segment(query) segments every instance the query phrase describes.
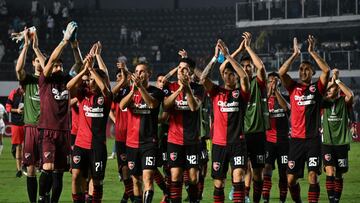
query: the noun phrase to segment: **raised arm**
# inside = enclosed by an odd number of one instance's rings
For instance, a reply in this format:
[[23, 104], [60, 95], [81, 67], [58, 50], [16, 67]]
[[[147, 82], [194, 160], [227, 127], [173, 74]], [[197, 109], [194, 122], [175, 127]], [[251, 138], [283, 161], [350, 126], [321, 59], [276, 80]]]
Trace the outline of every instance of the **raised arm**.
[[89, 63], [88, 62], [85, 66], [88, 70], [90, 74], [95, 80], [95, 82], [99, 88], [103, 96], [109, 98], [111, 94], [111, 92], [109, 86], [110, 83], [108, 82], [109, 80], [108, 75], [105, 76], [105, 78], [101, 78], [99, 75]]
[[257, 79], [258, 77], [261, 81], [265, 81], [266, 79], [266, 70], [264, 65], [262, 61], [258, 56], [253, 50], [250, 45], [251, 45], [251, 33], [247, 32], [245, 32], [244, 31], [243, 36], [245, 43], [244, 45], [246, 50], [250, 56], [254, 65], [255, 65], [257, 73]]
[[169, 96], [164, 99], [164, 101], [163, 106], [165, 110], [169, 110], [170, 109], [174, 106], [175, 102], [175, 101], [177, 97], [182, 91], [183, 90], [183, 86], [181, 84], [180, 87]]
[[[211, 60], [202, 72], [200, 78], [200, 83], [203, 84], [204, 87], [206, 91], [211, 91], [211, 88], [212, 90], [214, 84], [213, 83], [208, 77], [209, 74], [211, 70], [216, 63], [218, 55], [219, 49], [219, 43], [217, 43], [215, 47], [215, 52], [213, 58]], [[222, 71], [220, 71], [221, 77], [222, 75]], [[223, 65], [225, 63], [224, 61]]]
[[53, 68], [53, 64], [58, 60], [62, 53], [62, 52], [69, 42], [69, 40], [76, 27], [75, 26], [73, 22], [72, 22], [70, 23], [69, 23], [64, 34], [64, 38], [54, 50], [51, 55], [48, 62], [45, 66], [43, 72], [44, 76], [46, 77], [50, 76], [51, 73]]
[[132, 77], [132, 81], [133, 81], [135, 85], [138, 89], [142, 97], [142, 98], [149, 108], [153, 109], [159, 106], [160, 102], [149, 94], [146, 88], [141, 83], [139, 76], [135, 74], [133, 74]]
[[295, 37], [293, 40], [293, 53], [283, 64], [279, 69], [279, 76], [282, 82], [282, 83], [285, 87], [286, 88], [291, 86], [294, 81], [293, 80], [288, 74], [287, 72], [289, 71], [290, 67], [296, 59], [297, 59], [301, 52], [297, 42], [297, 38]]
[[[236, 58], [239, 54], [243, 52], [245, 48], [244, 43], [245, 45], [245, 40], [242, 40], [238, 48], [238, 49], [235, 50], [231, 55], [231, 57]], [[220, 66], [219, 68], [221, 76], [223, 76], [223, 72], [226, 66], [229, 62], [229, 61], [227, 58]]]
[[222, 40], [219, 40], [219, 47], [222, 52], [226, 58], [231, 64], [237, 74], [240, 78], [241, 87], [243, 92], [249, 92], [249, 81], [248, 77], [246, 73], [238, 62], [229, 54], [227, 46], [225, 44]]
[[329, 66], [328, 65], [318, 54], [314, 49], [315, 45], [315, 38], [311, 35], [309, 35], [308, 40], [309, 48], [308, 46], [308, 51], [319, 67], [321, 69], [322, 73], [321, 73], [319, 78], [323, 85], [326, 87], [329, 80], [330, 70]]
[[108, 76], [109, 76], [108, 74], [108, 70], [102, 58], [101, 54], [102, 50], [102, 46], [99, 40], [95, 45], [95, 53], [96, 59], [100, 69], [104, 71], [107, 75]]
[[16, 75], [18, 80], [21, 81], [25, 79], [26, 75], [25, 68], [24, 70], [26, 59], [26, 57], [30, 42], [28, 35], [29, 33], [29, 31], [26, 27], [24, 31], [24, 44], [23, 49], [22, 49], [16, 64], [15, 70], [16, 68]]
[[76, 74], [80, 72], [83, 67], [83, 60], [81, 52], [79, 47], [79, 43], [76, 39], [75, 41], [70, 42], [74, 58], [75, 62], [71, 68], [70, 72]]
[[191, 90], [190, 83], [190, 77], [187, 75], [183, 75], [180, 81], [182, 83], [184, 91], [185, 91], [186, 98], [188, 103], [188, 105], [191, 111], [195, 111], [199, 109], [201, 105], [201, 101], [199, 99], [195, 97], [193, 91]]
[[340, 89], [345, 95], [345, 102], [349, 104], [352, 104], [353, 102], [354, 95], [351, 89], [344, 84], [339, 78], [339, 70], [337, 69], [333, 69], [333, 78], [334, 82], [338, 85]]
[[39, 45], [37, 33], [35, 30], [33, 33], [33, 49], [35, 53], [37, 58], [39, 59], [41, 67], [44, 68], [45, 66], [45, 62], [46, 58], [40, 50], [39, 47]]
[[129, 93], [126, 96], [122, 98], [119, 104], [120, 109], [123, 110], [127, 108], [133, 101], [134, 89], [135, 88], [134, 84], [133, 84], [131, 89]]
[[126, 83], [125, 83], [127, 79], [127, 74], [125, 74], [126, 70], [125, 69], [121, 69], [121, 80], [118, 82], [116, 84], [112, 89], [113, 90], [111, 90], [113, 94], [115, 94], [119, 92], [121, 88], [123, 88], [124, 87]]
[[272, 87], [273, 92], [274, 90], [275, 95], [280, 107], [284, 110], [287, 111], [289, 111], [290, 107], [288, 103], [287, 103], [285, 99], [280, 92], [279, 87], [279, 82], [277, 78], [275, 76], [274, 79], [272, 82], [273, 82]]
[[[82, 68], [81, 72], [79, 73], [74, 77], [67, 83], [66, 87], [70, 92], [74, 92], [82, 81], [82, 77], [88, 70], [86, 68]], [[85, 65], [89, 62], [86, 61], [84, 65]]]

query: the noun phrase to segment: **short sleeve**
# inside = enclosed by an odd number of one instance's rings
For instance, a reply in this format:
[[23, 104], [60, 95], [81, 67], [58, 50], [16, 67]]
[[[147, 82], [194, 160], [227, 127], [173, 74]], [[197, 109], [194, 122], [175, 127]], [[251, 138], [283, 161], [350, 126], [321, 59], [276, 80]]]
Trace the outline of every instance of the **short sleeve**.
[[293, 91], [297, 85], [297, 82], [292, 79], [291, 80], [291, 85], [286, 87], [285, 87], [289, 93]]
[[162, 102], [165, 96], [164, 92], [159, 89], [155, 87], [153, 87], [154, 89], [151, 96], [155, 98], [158, 102]]

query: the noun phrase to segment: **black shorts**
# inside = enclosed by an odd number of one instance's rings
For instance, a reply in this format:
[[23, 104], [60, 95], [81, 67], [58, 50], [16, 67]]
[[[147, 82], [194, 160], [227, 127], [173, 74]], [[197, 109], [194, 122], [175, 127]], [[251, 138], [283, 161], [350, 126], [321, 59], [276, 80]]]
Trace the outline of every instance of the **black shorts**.
[[212, 178], [217, 179], [225, 179], [228, 169], [229, 163], [230, 163], [232, 170], [237, 168], [241, 168], [245, 170], [246, 170], [247, 164], [247, 150], [246, 143], [247, 142], [243, 141], [242, 142], [226, 146], [222, 146], [214, 144], [213, 143], [212, 150]]
[[246, 134], [245, 139], [246, 137], [247, 150], [248, 156], [251, 162], [252, 168], [263, 168], [265, 164], [265, 139], [266, 141], [265, 133], [261, 132], [263, 133], [260, 133]]
[[348, 170], [348, 152], [351, 146], [347, 145], [341, 145], [337, 146], [331, 145], [324, 145], [323, 143], [322, 148], [322, 157], [324, 164], [324, 166], [331, 166], [336, 167], [336, 172], [341, 173], [346, 173]]
[[298, 175], [296, 176], [301, 179], [304, 175], [304, 169], [305, 163], [307, 163], [308, 171], [313, 171], [320, 175], [321, 173], [321, 136], [316, 137], [307, 139], [302, 139], [294, 138], [290, 139], [289, 144], [288, 166], [287, 169], [288, 174]]
[[171, 143], [168, 143], [167, 149], [168, 151], [168, 164], [170, 168], [179, 167], [184, 169], [195, 168], [199, 169], [199, 145], [198, 143], [193, 145], [179, 145]]
[[92, 148], [94, 149], [86, 149], [75, 145], [74, 148], [72, 156], [72, 168], [75, 169], [80, 169], [84, 177], [84, 178], [88, 178], [88, 172], [90, 172], [90, 177], [91, 177], [95, 180], [103, 180], [105, 176], [105, 172], [107, 160], [107, 152], [106, 145], [104, 144], [95, 144], [97, 145]]
[[275, 169], [275, 159], [277, 162], [277, 166], [278, 164], [279, 169], [284, 169], [286, 170], [288, 162], [289, 144], [289, 140], [284, 140], [280, 141], [276, 142], [278, 143], [274, 143], [266, 141], [265, 146], [265, 163], [271, 165], [273, 170]]
[[207, 147], [206, 139], [201, 139], [199, 147], [199, 154], [200, 166], [205, 165], [207, 165], [207, 163], [209, 160], [209, 155]]
[[122, 167], [127, 166], [127, 160], [126, 151], [126, 147], [125, 142], [117, 141], [115, 141], [115, 146], [117, 158], [118, 170], [121, 171]]
[[129, 174], [131, 175], [138, 176], [142, 175], [142, 171], [146, 169], [154, 170], [157, 166], [156, 165], [157, 151], [158, 151], [155, 145], [152, 147], [132, 148], [127, 146], [126, 149], [126, 154], [128, 162]]

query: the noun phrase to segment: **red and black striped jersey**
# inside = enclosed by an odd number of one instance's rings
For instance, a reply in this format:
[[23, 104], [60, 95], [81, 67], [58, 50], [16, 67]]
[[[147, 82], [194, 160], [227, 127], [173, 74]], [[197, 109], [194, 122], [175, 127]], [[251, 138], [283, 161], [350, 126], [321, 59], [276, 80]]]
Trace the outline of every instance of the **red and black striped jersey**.
[[[197, 143], [199, 141], [200, 131], [200, 110], [191, 111], [185, 93], [181, 92], [175, 100], [175, 103], [173, 107], [167, 111], [169, 114], [169, 121], [168, 142], [179, 145], [188, 145]], [[190, 85], [191, 90], [196, 98], [202, 101], [204, 94], [203, 86], [196, 83], [191, 82]], [[174, 92], [180, 87], [178, 83], [175, 82], [168, 85], [167, 89], [164, 89], [165, 96], [170, 96]]]
[[87, 149], [92, 149], [94, 144], [99, 143], [106, 143], [106, 129], [109, 113], [111, 106], [111, 98], [104, 97], [102, 94], [94, 94], [90, 92], [85, 93], [77, 96], [79, 104], [79, 111], [78, 130], [75, 142], [75, 145]]
[[[139, 90], [135, 90], [132, 100], [132, 103], [128, 106], [127, 110], [128, 112], [126, 146], [133, 148], [141, 148], [141, 147], [157, 145], [157, 136], [158, 120], [159, 106], [155, 108], [151, 108], [145, 103]], [[160, 103], [162, 102], [164, 97], [164, 93], [159, 89], [153, 86], [149, 86], [147, 89], [148, 93]]]
[[281, 107], [278, 102], [276, 96], [273, 95], [268, 98], [269, 117], [270, 119], [270, 129], [266, 131], [266, 139], [268, 142], [277, 143], [278, 140], [281, 140], [288, 139], [289, 133], [289, 127], [288, 112]]
[[213, 135], [212, 140], [213, 144], [224, 146], [238, 142], [244, 138], [244, 117], [246, 108], [250, 95], [249, 93], [245, 93], [239, 88], [232, 90], [227, 90], [221, 87], [214, 85], [212, 89], [209, 93], [212, 102], [214, 118], [213, 127]]
[[291, 109], [291, 138], [301, 138], [303, 139], [319, 136], [320, 123], [321, 115], [320, 116], [321, 108], [321, 104], [324, 92], [326, 87], [322, 83], [320, 79], [318, 81], [309, 85], [304, 85], [297, 82], [293, 81], [291, 86], [286, 88], [289, 92]]
[[119, 103], [124, 96], [125, 95], [130, 91], [130, 88], [128, 87], [120, 90], [120, 91], [118, 94], [114, 95], [114, 99], [112, 105], [112, 110], [116, 111], [115, 112], [115, 140], [121, 142], [126, 142], [127, 124], [128, 116], [127, 112], [127, 108], [123, 110], [120, 109], [119, 104]]

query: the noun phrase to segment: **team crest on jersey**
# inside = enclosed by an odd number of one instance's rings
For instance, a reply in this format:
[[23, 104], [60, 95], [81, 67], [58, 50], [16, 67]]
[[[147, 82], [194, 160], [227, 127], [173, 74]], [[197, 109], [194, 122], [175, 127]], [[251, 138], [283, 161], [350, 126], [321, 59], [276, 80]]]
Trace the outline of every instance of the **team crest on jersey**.
[[331, 154], [326, 154], [325, 153], [324, 158], [326, 161], [330, 161], [332, 157], [331, 158]]
[[295, 161], [288, 161], [288, 166], [291, 170], [292, 169], [295, 167]]
[[220, 168], [220, 162], [213, 162], [213, 167], [214, 171], [218, 171]]
[[170, 92], [166, 89], [163, 90], [164, 94], [168, 94]]
[[25, 159], [29, 159], [31, 156], [31, 154], [29, 153], [25, 153], [24, 155]]
[[43, 153], [45, 158], [49, 159], [51, 154], [51, 152], [45, 152]]
[[136, 164], [132, 161], [129, 161], [128, 164], [128, 166], [130, 170], [134, 169], [135, 165]]
[[238, 98], [239, 96], [239, 90], [235, 90], [233, 91], [232, 92], [232, 97], [234, 98]]
[[170, 158], [173, 162], [174, 161], [177, 159], [177, 152], [173, 152], [171, 153], [170, 154]]
[[103, 105], [104, 101], [104, 97], [98, 97], [97, 101], [98, 105]]
[[312, 84], [309, 88], [310, 92], [314, 93], [316, 90], [315, 86], [313, 85]]
[[77, 155], [78, 156], [73, 156], [73, 161], [76, 165], [77, 164], [81, 161], [81, 156]]

